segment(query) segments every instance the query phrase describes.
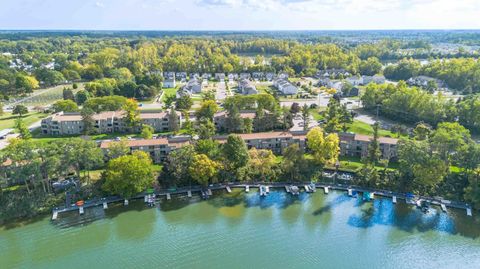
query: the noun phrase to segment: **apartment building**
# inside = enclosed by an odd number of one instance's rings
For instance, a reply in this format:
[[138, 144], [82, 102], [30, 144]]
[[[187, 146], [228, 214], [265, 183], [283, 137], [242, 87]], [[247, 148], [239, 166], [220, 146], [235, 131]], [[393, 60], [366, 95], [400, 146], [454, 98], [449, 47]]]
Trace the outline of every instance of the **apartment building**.
[[[368, 152], [368, 148], [373, 138], [372, 136], [363, 135], [351, 133], [339, 133], [340, 142], [341, 156], [362, 157], [367, 156]], [[381, 159], [396, 160], [398, 156], [398, 149], [397, 147], [398, 139], [387, 137], [379, 137], [378, 140], [380, 148], [381, 154]]]
[[[81, 134], [84, 129], [81, 113], [68, 113], [60, 112], [42, 120], [41, 125], [42, 133], [52, 135], [72, 135]], [[139, 130], [132, 130], [124, 121], [124, 111], [107, 111], [92, 115], [95, 122], [94, 126], [96, 133], [100, 134], [107, 133], [126, 132]], [[172, 127], [170, 121], [169, 112], [154, 112], [142, 113], [138, 114], [142, 123], [154, 127], [155, 132], [162, 132], [169, 131]], [[181, 112], [176, 112], [180, 125], [183, 121]]]

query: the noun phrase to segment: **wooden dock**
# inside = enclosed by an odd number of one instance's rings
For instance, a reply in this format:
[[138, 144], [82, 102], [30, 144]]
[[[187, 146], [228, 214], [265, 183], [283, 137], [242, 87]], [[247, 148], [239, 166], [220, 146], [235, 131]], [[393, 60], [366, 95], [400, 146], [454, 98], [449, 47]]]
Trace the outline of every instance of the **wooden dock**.
[[166, 196], [167, 200], [171, 200], [171, 194], [170, 193], [166, 193]]
[[250, 189], [250, 187], [251, 186], [247, 185], [245, 187], [245, 192], [247, 192], [248, 193]]
[[188, 189], [187, 194], [188, 197], [192, 197], [192, 193], [190, 189], [189, 191]]
[[351, 190], [349, 187], [348, 192], [348, 196], [350, 196], [350, 198], [353, 194], [352, 188]]
[[124, 206], [126, 206], [130, 203], [129, 202], [126, 198], [124, 201]]
[[232, 191], [230, 187], [228, 186], [226, 186], [226, 189], [228, 193], [231, 193]]
[[270, 189], [269, 185], [268, 187], [267, 185], [265, 188], [267, 195], [269, 193]]
[[440, 205], [443, 212], [446, 212], [447, 210], [446, 206], [444, 205], [446, 204], [441, 203]]
[[56, 211], [54, 211], [52, 216], [52, 220], [56, 220], [58, 217], [58, 212]]
[[207, 189], [207, 192], [210, 197], [212, 194], [212, 190], [211, 189]]
[[84, 214], [84, 208], [85, 207], [81, 206], [79, 208], [79, 213], [80, 215]]
[[329, 188], [330, 187], [326, 186], [324, 188], [324, 193], [327, 194], [329, 193]]
[[108, 203], [107, 202], [103, 202], [103, 209], [107, 209], [108, 207]]
[[396, 196], [392, 196], [392, 201], [395, 205], [397, 202], [397, 197]]

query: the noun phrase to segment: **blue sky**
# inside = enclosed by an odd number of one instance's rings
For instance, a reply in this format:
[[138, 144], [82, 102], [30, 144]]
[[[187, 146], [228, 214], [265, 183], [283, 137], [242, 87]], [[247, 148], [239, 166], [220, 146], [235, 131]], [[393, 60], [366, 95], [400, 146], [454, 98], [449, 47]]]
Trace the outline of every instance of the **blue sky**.
[[67, 29], [118, 30], [325, 30], [348, 29], [480, 29], [480, 0], [89, 0], [0, 0], [0, 29]]

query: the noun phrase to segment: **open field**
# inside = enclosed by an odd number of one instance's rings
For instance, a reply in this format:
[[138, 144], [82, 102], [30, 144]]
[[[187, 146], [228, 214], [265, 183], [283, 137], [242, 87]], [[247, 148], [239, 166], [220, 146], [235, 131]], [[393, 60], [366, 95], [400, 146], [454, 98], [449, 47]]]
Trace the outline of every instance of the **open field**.
[[[67, 84], [65, 85], [59, 85], [54, 87], [43, 89], [36, 90], [29, 96], [16, 98], [14, 101], [13, 99], [9, 102], [4, 105], [8, 106], [12, 106], [21, 104], [27, 106], [31, 107], [38, 106], [45, 106], [54, 103], [55, 101], [63, 99], [63, 89], [67, 87], [71, 88], [73, 84]], [[73, 89], [74, 93], [80, 90], [84, 90], [84, 83], [77, 83], [78, 88], [74, 90]]]
[[[14, 128], [15, 120], [20, 116], [16, 115], [12, 115], [11, 113], [4, 113], [4, 115], [0, 116], [0, 130], [6, 129], [9, 128]], [[31, 112], [21, 117], [23, 120], [27, 126], [28, 126], [48, 116], [48, 114], [39, 112]]]

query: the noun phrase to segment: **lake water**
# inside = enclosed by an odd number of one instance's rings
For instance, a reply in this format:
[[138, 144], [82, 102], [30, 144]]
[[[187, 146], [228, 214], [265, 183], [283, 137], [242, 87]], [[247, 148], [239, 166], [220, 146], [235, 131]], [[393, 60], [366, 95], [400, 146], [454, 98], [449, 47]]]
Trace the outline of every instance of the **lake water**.
[[129, 206], [113, 205], [105, 211], [100, 207], [86, 210], [85, 215], [79, 216], [77, 212], [60, 215], [58, 221], [51, 222], [49, 217], [21, 226], [0, 229], [0, 268], [218, 268], [431, 268], [480, 268], [480, 220], [466, 216], [464, 211], [449, 209], [448, 213], [442, 213], [439, 208], [433, 208], [428, 215], [402, 201], [395, 205], [388, 199], [377, 199], [372, 203], [349, 197], [343, 192], [331, 192], [327, 195], [320, 191], [314, 194], [301, 193], [297, 198], [280, 191], [271, 192], [268, 197], [260, 198], [257, 192], [246, 194], [237, 189], [230, 194], [216, 194], [206, 202], [197, 198], [175, 197], [170, 201], [164, 201], [156, 208], [149, 208], [141, 201], [131, 202]]

